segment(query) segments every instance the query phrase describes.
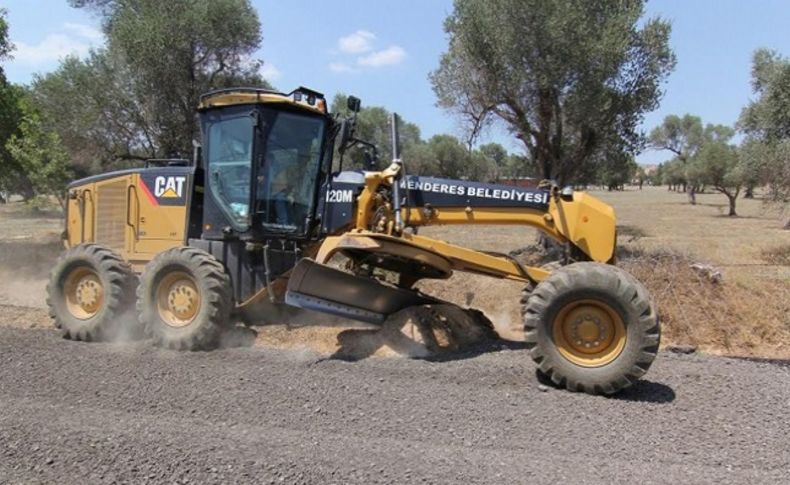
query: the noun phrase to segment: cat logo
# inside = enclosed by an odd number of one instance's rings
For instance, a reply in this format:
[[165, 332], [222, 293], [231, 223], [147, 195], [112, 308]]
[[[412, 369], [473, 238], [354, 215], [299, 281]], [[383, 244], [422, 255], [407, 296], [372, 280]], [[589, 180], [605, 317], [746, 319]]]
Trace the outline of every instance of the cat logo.
[[182, 176], [159, 176], [155, 178], [154, 189], [154, 193], [156, 197], [167, 198], [180, 198], [183, 194], [183, 188], [186, 177]]

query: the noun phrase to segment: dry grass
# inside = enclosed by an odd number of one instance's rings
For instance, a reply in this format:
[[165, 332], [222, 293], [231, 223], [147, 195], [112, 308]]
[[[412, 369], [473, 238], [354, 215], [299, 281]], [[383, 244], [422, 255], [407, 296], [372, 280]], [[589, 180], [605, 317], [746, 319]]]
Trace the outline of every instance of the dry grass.
[[765, 261], [770, 264], [782, 266], [790, 266], [790, 243], [775, 247], [765, 249], [760, 253]]
[[696, 271], [691, 267], [696, 261], [688, 255], [672, 250], [655, 250], [650, 252], [626, 247], [620, 250], [619, 265], [635, 276], [647, 287], [659, 308], [663, 334], [663, 345], [692, 345], [708, 352], [730, 355], [790, 358], [790, 285], [774, 280], [766, 280], [757, 285], [750, 285], [724, 280], [718, 283], [706, 274]]
[[645, 233], [637, 240], [646, 251], [672, 249], [688, 255], [698, 261], [704, 261], [723, 269], [727, 280], [751, 284], [766, 279], [783, 280], [787, 282], [790, 277], [790, 268], [765, 260], [763, 252], [779, 246], [790, 245], [790, 231], [782, 230], [782, 220], [778, 214], [767, 207], [758, 199], [738, 199], [738, 217], [727, 217], [726, 198], [719, 194], [709, 193], [697, 195], [698, 205], [692, 206], [687, 203], [685, 194], [670, 192], [663, 188], [647, 187], [642, 191], [632, 189], [622, 192], [592, 192], [615, 208], [618, 219], [618, 226], [637, 228]]

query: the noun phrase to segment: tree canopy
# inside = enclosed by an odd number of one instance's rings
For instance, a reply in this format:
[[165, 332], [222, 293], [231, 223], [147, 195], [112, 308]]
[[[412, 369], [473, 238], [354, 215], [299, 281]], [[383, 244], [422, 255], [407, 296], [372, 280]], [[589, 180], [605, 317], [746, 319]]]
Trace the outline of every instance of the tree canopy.
[[674, 158], [666, 167], [667, 182], [672, 186], [681, 186], [688, 189], [689, 200], [693, 205], [696, 201], [695, 194], [697, 187], [705, 184], [703, 172], [698, 164], [691, 163], [706, 145], [719, 142], [726, 143], [734, 136], [734, 129], [725, 125], [703, 124], [702, 119], [697, 116], [686, 114], [682, 116], [674, 115], [667, 115], [661, 124], [652, 130], [649, 137], [650, 146], [655, 149], [668, 151], [674, 154]]
[[[519, 157], [509, 154], [505, 148], [496, 143], [490, 143], [472, 150], [456, 137], [448, 134], [436, 134], [426, 141], [422, 139], [419, 127], [411, 121], [400, 119], [400, 137], [401, 157], [404, 162], [408, 175], [424, 175], [485, 181], [492, 181], [505, 177], [522, 176], [526, 174], [524, 161]], [[356, 138], [371, 143], [377, 147], [380, 167], [390, 162], [391, 151], [390, 111], [380, 106], [363, 106], [357, 116]], [[345, 155], [344, 168], [364, 168], [363, 150], [349, 150]], [[345, 109], [347, 98], [345, 94], [340, 93], [335, 96], [331, 105], [331, 112], [339, 112]]]
[[729, 216], [736, 216], [736, 200], [744, 183], [744, 175], [739, 160], [737, 148], [731, 145], [724, 139], [713, 139], [703, 145], [693, 162], [696, 175], [701, 183], [712, 186], [715, 190], [725, 195], [729, 202]]
[[643, 19], [644, 1], [591, 0], [564, 0], [548, 2], [540, 0], [456, 0], [452, 14], [445, 20], [445, 29], [449, 37], [449, 48], [430, 77], [440, 105], [456, 113], [474, 135], [496, 120], [502, 122], [524, 145], [530, 160], [538, 166], [543, 177], [556, 179], [561, 183], [573, 181], [606, 153], [635, 153], [644, 141], [638, 128], [644, 113], [655, 109], [661, 95], [660, 85], [675, 65], [675, 58], [669, 46], [670, 24], [659, 18]]
[[[786, 206], [790, 200], [790, 60], [769, 49], [760, 49], [754, 53], [752, 63], [752, 88], [756, 97], [743, 109], [737, 126], [746, 134], [744, 157], [745, 168], [752, 179], [769, 185], [769, 197], [774, 201]], [[785, 227], [790, 229], [790, 218]]]
[[96, 170], [90, 165], [98, 163], [105, 168], [124, 160], [138, 160], [154, 157], [188, 157], [192, 150], [192, 140], [199, 138], [195, 116], [200, 94], [215, 88], [243, 85], [268, 86], [259, 74], [260, 62], [250, 58], [261, 42], [260, 25], [257, 13], [248, 0], [175, 0], [164, 2], [153, 0], [71, 0], [72, 6], [88, 9], [100, 16], [107, 41], [107, 47], [93, 51], [86, 59], [67, 58], [55, 72], [37, 78], [32, 85], [36, 100], [61, 137], [77, 166], [87, 171]]
[[11, 136], [6, 145], [9, 154], [20, 170], [26, 177], [34, 193], [43, 196], [54, 195], [62, 207], [65, 202], [65, 194], [63, 188], [73, 176], [68, 163], [68, 156], [56, 132], [45, 128], [40, 115], [31, 104], [29, 97], [20, 97], [19, 102], [19, 107], [23, 114], [17, 132]]
[[[7, 11], [0, 7], [0, 62], [7, 60], [10, 56], [10, 54], [13, 49], [13, 45], [8, 36], [8, 24], [6, 20]], [[5, 76], [2, 64], [0, 64], [0, 82], [5, 82]]]
[[[363, 105], [357, 117], [356, 138], [369, 142], [376, 146], [381, 163], [386, 164], [391, 160], [391, 149], [392, 151], [390, 124], [390, 112], [382, 106], [367, 106]], [[406, 153], [414, 145], [421, 142], [420, 130], [417, 125], [406, 120], [401, 119], [399, 126], [401, 152]], [[359, 150], [349, 150], [345, 157], [349, 167], [360, 168], [364, 166], [363, 152]], [[345, 110], [348, 96], [342, 93], [337, 93], [334, 98], [329, 109], [333, 112], [340, 112]]]
[[649, 135], [649, 142], [652, 148], [662, 150], [667, 150], [674, 154], [681, 162], [686, 163], [702, 146], [704, 138], [704, 130], [701, 117], [689, 114], [683, 116], [671, 115], [666, 116], [661, 125], [654, 128]]
[[13, 46], [8, 36], [8, 23], [6, 19], [7, 13], [5, 9], [0, 8], [0, 167], [0, 202], [4, 202], [3, 194], [12, 190], [28, 195], [32, 195], [32, 187], [26, 173], [8, 151], [6, 145], [12, 136], [18, 133], [19, 125], [22, 116], [19, 101], [23, 94], [22, 89], [7, 82], [2, 63], [10, 59]]

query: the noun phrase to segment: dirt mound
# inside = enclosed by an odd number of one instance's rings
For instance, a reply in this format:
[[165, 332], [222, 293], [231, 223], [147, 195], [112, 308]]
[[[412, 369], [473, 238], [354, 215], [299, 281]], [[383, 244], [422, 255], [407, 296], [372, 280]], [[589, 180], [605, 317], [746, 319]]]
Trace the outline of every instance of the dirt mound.
[[[452, 304], [418, 306], [405, 309], [393, 315], [381, 326], [374, 326], [338, 319], [323, 322], [312, 312], [301, 320], [296, 314], [290, 324], [267, 325], [259, 328], [255, 345], [281, 348], [300, 348], [335, 357], [354, 360], [372, 356], [425, 358], [472, 349], [496, 341], [498, 336], [491, 322], [480, 311], [460, 308]], [[310, 321], [310, 325], [293, 322]]]
[[785, 282], [766, 279], [759, 285], [745, 285], [729, 280], [726, 275], [715, 278], [715, 272], [698, 270], [710, 267], [683, 253], [667, 250], [649, 250], [627, 247], [618, 251], [618, 265], [627, 270], [646, 286], [658, 305], [662, 326], [662, 345], [691, 345], [706, 351], [719, 354], [784, 358], [790, 357], [790, 286]]

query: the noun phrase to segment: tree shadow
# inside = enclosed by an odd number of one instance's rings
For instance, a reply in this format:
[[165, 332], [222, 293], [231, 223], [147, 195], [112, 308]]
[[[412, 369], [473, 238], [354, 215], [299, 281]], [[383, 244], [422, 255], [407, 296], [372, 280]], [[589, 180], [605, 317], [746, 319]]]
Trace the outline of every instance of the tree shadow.
[[790, 367], [790, 359], [774, 358], [755, 357], [743, 356], [730, 356], [729, 359], [759, 363], [768, 364], [783, 367]]
[[769, 217], [758, 216], [746, 215], [740, 215], [731, 216], [724, 213], [713, 215], [710, 217], [717, 218], [736, 220], [742, 219], [749, 220], [747, 219], [762, 220], [773, 220]]

